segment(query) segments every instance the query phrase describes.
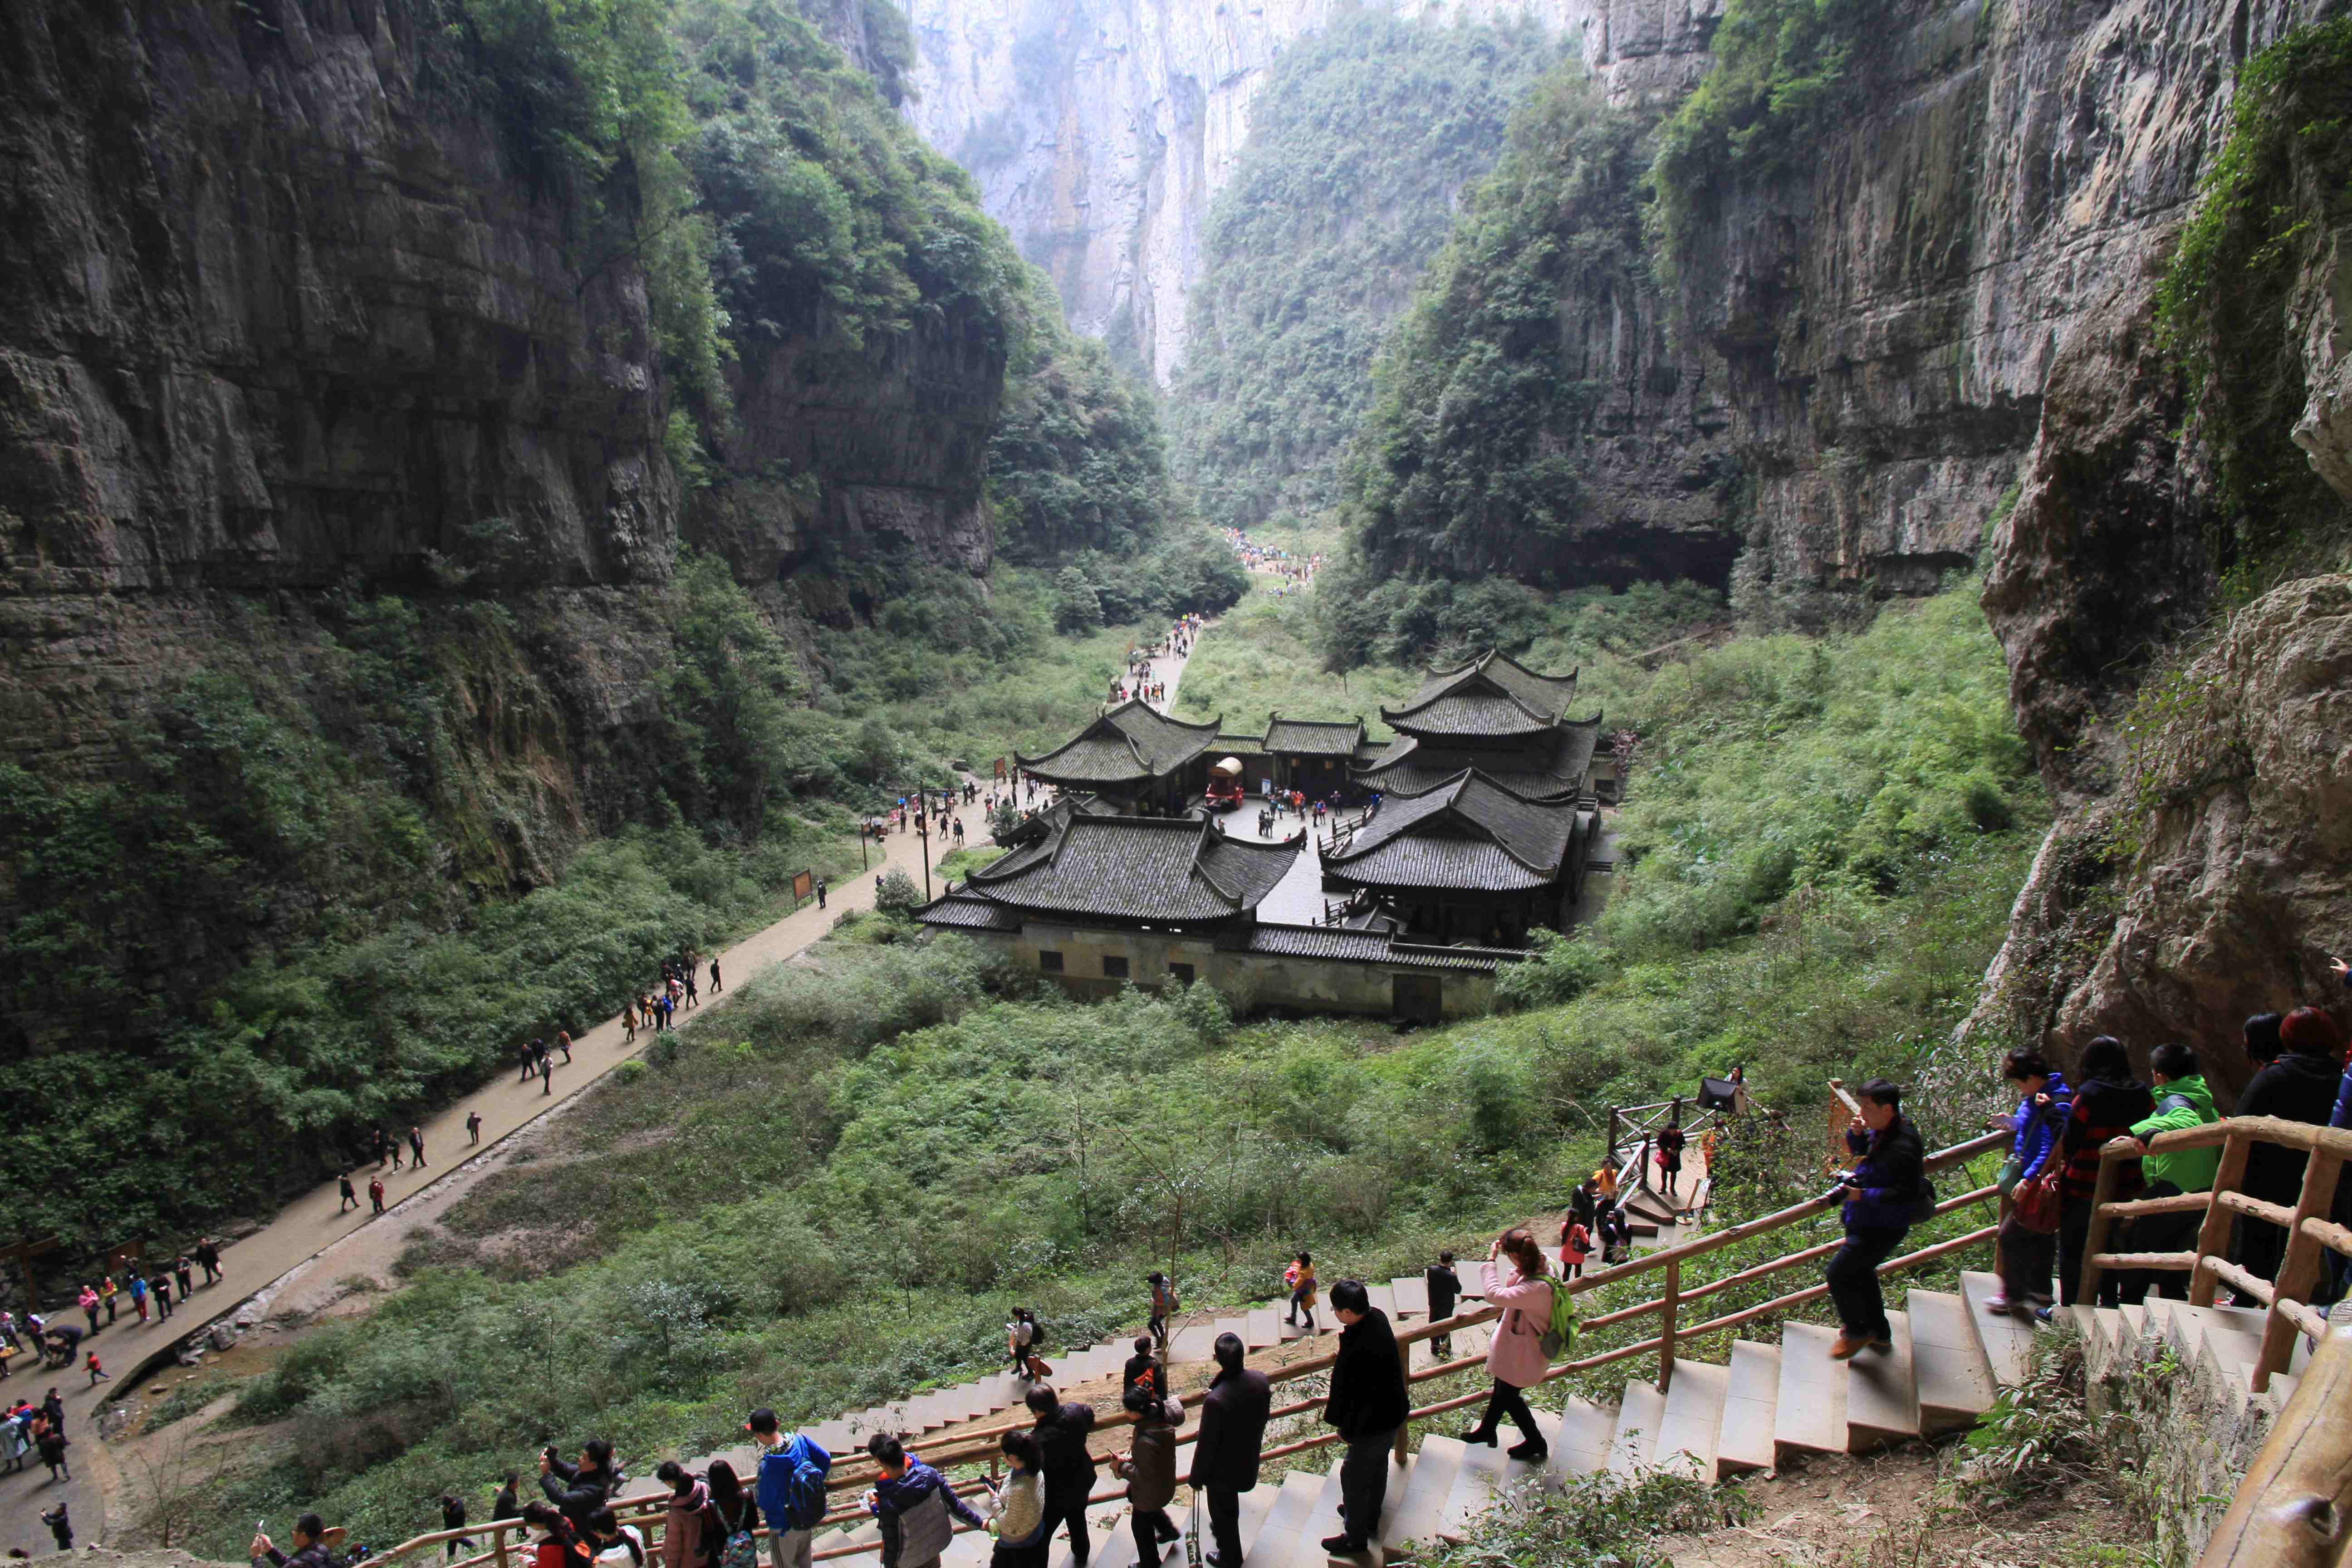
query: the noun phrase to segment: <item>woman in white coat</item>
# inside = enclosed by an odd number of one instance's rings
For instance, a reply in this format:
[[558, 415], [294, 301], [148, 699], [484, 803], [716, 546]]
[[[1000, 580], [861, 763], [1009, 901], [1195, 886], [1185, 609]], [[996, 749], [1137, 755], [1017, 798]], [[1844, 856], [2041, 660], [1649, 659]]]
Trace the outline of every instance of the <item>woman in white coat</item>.
[[1525, 1439], [1507, 1451], [1513, 1459], [1539, 1460], [1548, 1456], [1547, 1443], [1522, 1391], [1541, 1382], [1549, 1366], [1540, 1343], [1549, 1327], [1555, 1282], [1549, 1278], [1541, 1247], [1528, 1230], [1516, 1227], [1497, 1237], [1483, 1268], [1485, 1298], [1489, 1305], [1503, 1309], [1487, 1352], [1487, 1365], [1495, 1383], [1480, 1423], [1461, 1437], [1464, 1443], [1495, 1446], [1502, 1416], [1508, 1415]]

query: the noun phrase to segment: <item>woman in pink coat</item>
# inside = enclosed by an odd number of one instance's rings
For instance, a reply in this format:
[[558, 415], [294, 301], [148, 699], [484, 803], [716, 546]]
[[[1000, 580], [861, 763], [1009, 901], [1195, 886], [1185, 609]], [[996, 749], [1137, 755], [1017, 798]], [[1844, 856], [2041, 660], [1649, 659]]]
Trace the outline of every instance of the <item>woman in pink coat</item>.
[[1505, 1309], [1496, 1327], [1486, 1361], [1495, 1384], [1479, 1426], [1461, 1436], [1464, 1443], [1496, 1446], [1500, 1420], [1507, 1413], [1525, 1440], [1507, 1451], [1513, 1459], [1541, 1460], [1549, 1455], [1547, 1443], [1522, 1391], [1541, 1382], [1549, 1366], [1539, 1344], [1550, 1323], [1553, 1287], [1540, 1247], [1527, 1228], [1513, 1228], [1496, 1241], [1483, 1268], [1485, 1298], [1489, 1305]]

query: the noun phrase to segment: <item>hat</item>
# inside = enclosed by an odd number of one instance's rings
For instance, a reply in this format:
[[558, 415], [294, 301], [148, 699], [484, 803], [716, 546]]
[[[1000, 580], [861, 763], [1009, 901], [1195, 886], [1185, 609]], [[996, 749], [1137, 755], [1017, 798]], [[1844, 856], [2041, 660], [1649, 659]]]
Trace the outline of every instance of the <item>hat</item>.
[[779, 1431], [779, 1420], [774, 1411], [768, 1407], [759, 1407], [751, 1412], [744, 1429], [756, 1434], [768, 1434]]

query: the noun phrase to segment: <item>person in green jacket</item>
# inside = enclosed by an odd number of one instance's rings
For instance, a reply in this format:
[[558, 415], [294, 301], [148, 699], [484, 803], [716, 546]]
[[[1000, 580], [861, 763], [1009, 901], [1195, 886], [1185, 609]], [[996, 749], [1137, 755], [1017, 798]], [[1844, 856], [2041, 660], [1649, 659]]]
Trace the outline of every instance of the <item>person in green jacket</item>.
[[[2129, 1138], [2116, 1141], [2133, 1144], [2142, 1155], [2147, 1185], [2143, 1197], [2156, 1198], [2211, 1190], [2221, 1158], [2220, 1145], [2165, 1152], [2147, 1153], [2147, 1142], [2159, 1133], [2211, 1123], [2220, 1119], [2193, 1048], [2182, 1044], [2167, 1042], [2151, 1051], [2150, 1065], [2155, 1086], [2156, 1114], [2131, 1126]], [[2117, 1249], [2137, 1252], [2179, 1252], [2193, 1250], [2204, 1215], [2193, 1212], [2148, 1215], [2131, 1220]], [[2189, 1276], [2186, 1271], [2135, 1270], [2126, 1274], [2120, 1284], [2120, 1300], [2126, 1304], [2142, 1304], [2152, 1283], [2163, 1298], [2186, 1300]]]

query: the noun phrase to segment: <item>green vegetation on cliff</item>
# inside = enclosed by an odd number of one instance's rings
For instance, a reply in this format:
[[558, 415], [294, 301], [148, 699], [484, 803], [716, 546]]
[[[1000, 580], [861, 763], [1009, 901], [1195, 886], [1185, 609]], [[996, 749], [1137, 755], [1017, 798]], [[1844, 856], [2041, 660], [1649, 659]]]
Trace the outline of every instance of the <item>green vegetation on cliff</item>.
[[1636, 189], [1645, 163], [1641, 123], [1603, 105], [1579, 63], [1545, 76], [1514, 113], [1507, 148], [1493, 173], [1476, 190], [1379, 360], [1375, 400], [1348, 461], [1348, 507], [1357, 558], [1325, 591], [1338, 600], [1402, 605], [1418, 575], [1474, 576], [1504, 568], [1540, 580], [1570, 578], [1573, 552], [1561, 547], [1593, 518], [1578, 438], [1601, 386], [1572, 378], [1560, 314], [1571, 296], [1578, 310], [1642, 314], [1633, 297], [1647, 287]]
[[1213, 203], [1202, 279], [1192, 300], [1187, 357], [1167, 403], [1182, 472], [1198, 488], [1204, 514], [1216, 525], [1253, 528], [1278, 512], [1314, 514], [1337, 502], [1336, 458], [1369, 404], [1368, 372], [1383, 335], [1450, 228], [1458, 195], [1494, 163], [1514, 101], [1559, 51], [1532, 29], [1423, 25], [1370, 11], [1344, 14], [1328, 28], [1285, 49], [1250, 104], [1250, 134], [1234, 173]]
[[2221, 536], [2210, 541], [2217, 568], [2248, 573], [2339, 538], [2352, 517], [2292, 437], [2306, 400], [2304, 311], [2295, 302], [2307, 273], [2352, 234], [2352, 17], [2295, 30], [2246, 62], [2238, 78], [2229, 138], [2204, 181], [2197, 210], [2182, 235], [2159, 294], [2159, 325], [2165, 344], [2185, 368], [2197, 411], [2191, 432], [2213, 453], [2221, 490]]

